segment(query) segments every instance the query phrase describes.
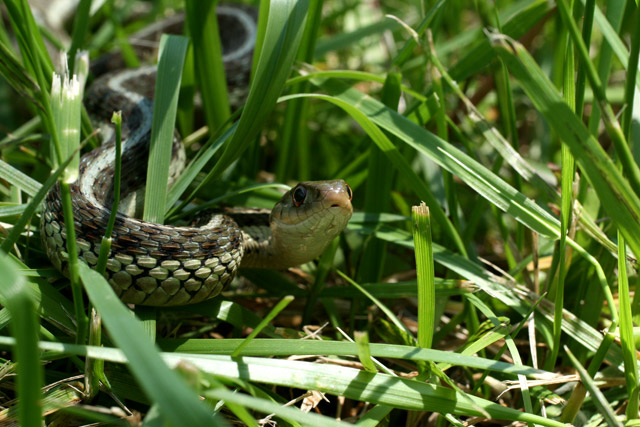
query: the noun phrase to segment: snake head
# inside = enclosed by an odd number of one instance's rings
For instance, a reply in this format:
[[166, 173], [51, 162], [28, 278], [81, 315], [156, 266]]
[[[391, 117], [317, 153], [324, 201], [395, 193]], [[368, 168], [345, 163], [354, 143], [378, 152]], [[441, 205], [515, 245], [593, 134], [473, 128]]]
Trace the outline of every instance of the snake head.
[[270, 218], [270, 224], [275, 244], [281, 253], [281, 259], [286, 260], [286, 267], [298, 265], [309, 261], [320, 255], [331, 241], [345, 228], [353, 212], [351, 203], [352, 195], [352, 189], [342, 180], [332, 180], [330, 181], [313, 181], [300, 183], [287, 192], [283, 196], [273, 209]]

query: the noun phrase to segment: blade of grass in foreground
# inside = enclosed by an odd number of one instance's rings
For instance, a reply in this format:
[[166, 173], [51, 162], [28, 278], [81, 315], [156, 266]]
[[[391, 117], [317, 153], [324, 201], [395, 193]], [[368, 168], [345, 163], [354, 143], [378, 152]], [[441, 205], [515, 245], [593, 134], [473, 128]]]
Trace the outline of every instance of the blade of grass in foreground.
[[165, 211], [164, 209], [168, 185], [169, 167], [172, 149], [181, 76], [189, 40], [184, 36], [163, 35], [160, 45], [160, 56], [157, 73], [153, 113], [153, 118], [146, 183], [143, 220], [163, 224]]
[[[392, 406], [403, 409], [469, 415], [482, 416], [476, 406], [481, 408], [494, 418], [536, 423], [547, 426], [564, 426], [564, 424], [535, 415], [518, 411], [469, 395], [463, 396], [448, 388], [379, 373], [375, 374], [356, 369], [297, 361], [243, 357], [241, 361], [235, 360], [227, 356], [194, 356], [188, 360], [201, 369], [212, 374], [269, 384], [315, 390], [367, 402]], [[172, 364], [179, 363], [181, 356], [167, 355]]]
[[[535, 379], [553, 379], [558, 375], [524, 365], [514, 365], [509, 363], [446, 351], [417, 348], [413, 346], [372, 343], [369, 348], [373, 357], [442, 363], [500, 373], [511, 376], [522, 375]], [[255, 339], [243, 349], [241, 356], [261, 356], [265, 357], [299, 355], [334, 355], [352, 356], [357, 354], [356, 343], [342, 341], [322, 341], [279, 339]], [[162, 353], [163, 357], [179, 355], [187, 359], [192, 355], [230, 355], [245, 339], [162, 339], [158, 342], [167, 353]], [[120, 363], [126, 363], [127, 359], [124, 352], [120, 349], [41, 341], [38, 347], [44, 351], [85, 356]], [[15, 344], [15, 338], [0, 336], [0, 345], [11, 346]]]
[[210, 425], [214, 420], [209, 409], [200, 401], [194, 390], [190, 389], [179, 375], [167, 367], [143, 329], [139, 322], [132, 317], [129, 311], [117, 297], [103, 276], [91, 269], [86, 264], [80, 263], [80, 270], [81, 277], [90, 300], [102, 317], [103, 322], [109, 331], [112, 339], [116, 344], [126, 355], [130, 369], [149, 398], [158, 404], [162, 414], [175, 425], [204, 426]]
[[[560, 427], [564, 424], [535, 415], [500, 406], [487, 400], [468, 395], [463, 396], [448, 388], [383, 374], [374, 374], [351, 368], [297, 361], [266, 358], [244, 357], [237, 359], [226, 356], [191, 355], [171, 353], [163, 353], [163, 359], [171, 366], [177, 366], [185, 361], [210, 374], [262, 383], [322, 391], [328, 393], [371, 403], [387, 405], [402, 409], [449, 413], [461, 415], [481, 415], [476, 406], [487, 412], [492, 418], [536, 423], [545, 426]], [[93, 357], [121, 363], [129, 359], [130, 367], [136, 374], [142, 385], [144, 381], [157, 384], [166, 379], [145, 379], [138, 377], [137, 368], [130, 358], [140, 359], [142, 355], [128, 354], [126, 359], [122, 351], [111, 348], [101, 348], [55, 343], [41, 343], [42, 348], [88, 355]], [[433, 351], [411, 347], [406, 347], [410, 353], [407, 357], [412, 358], [415, 353]], [[167, 399], [174, 399], [173, 392], [179, 393], [179, 390], [171, 389], [172, 393], [168, 393], [168, 389], [156, 390], [155, 394], [172, 394]], [[9, 345], [14, 341], [10, 338], [0, 336], [0, 344]], [[324, 344], [321, 342], [301, 341], [297, 340], [291, 344]], [[352, 355], [357, 353], [356, 344], [348, 343], [333, 343], [351, 345]], [[376, 345], [371, 344], [371, 352], [374, 356]], [[123, 315], [129, 322], [133, 322], [131, 316]], [[111, 299], [121, 305], [113, 293]], [[491, 367], [501, 362], [489, 361]], [[192, 418], [187, 418], [180, 425], [185, 425]], [[131, 331], [121, 331], [117, 334], [125, 335]], [[246, 347], [248, 348], [255, 344], [256, 339]], [[190, 396], [195, 393], [187, 388]], [[85, 266], [84, 271], [93, 271]], [[153, 395], [144, 387], [149, 396]], [[103, 286], [109, 287], [105, 280]], [[132, 335], [129, 340], [136, 341]], [[144, 368], [151, 373], [153, 369]], [[480, 359], [475, 356], [468, 359]], [[147, 362], [155, 363], [151, 358]]]
[[[619, 236], [619, 260], [618, 267], [620, 326], [619, 324], [622, 351], [625, 361], [625, 376], [627, 380], [628, 401], [626, 413], [628, 419], [638, 419], [640, 385], [638, 383], [638, 370], [636, 348], [633, 332], [632, 305], [630, 298], [630, 291], [626, 268], [626, 248], [623, 237]], [[623, 111], [622, 124], [623, 132], [628, 141], [632, 143], [631, 123], [633, 118], [637, 119], [637, 110], [634, 106], [634, 99], [636, 90], [635, 78], [638, 74], [638, 64], [640, 48], [640, 31], [632, 32], [631, 54], [627, 71], [627, 77], [625, 85], [625, 104], [627, 108]], [[635, 25], [640, 24], [640, 7], [636, 6]]]
[[419, 206], [412, 207], [412, 218], [418, 288], [418, 338], [417, 342], [418, 346], [425, 348], [430, 348], [432, 344], [434, 328], [435, 310], [435, 291], [433, 257], [431, 234], [431, 223], [430, 218], [429, 209], [424, 203]]
[[[371, 356], [378, 358], [403, 359], [409, 361], [425, 361], [437, 363], [443, 363], [453, 366], [461, 366], [493, 372], [499, 372], [505, 375], [523, 375], [538, 379], [549, 379], [555, 377], [555, 374], [522, 365], [518, 366], [504, 362], [440, 350], [417, 348], [412, 345], [398, 345], [375, 343], [369, 344]], [[242, 356], [271, 356], [312, 355], [316, 354], [346, 356], [357, 354], [356, 344], [343, 341], [324, 341], [277, 339], [255, 339], [245, 346], [240, 354]], [[243, 341], [242, 339], [227, 339], [223, 340], [205, 339], [161, 339], [157, 342], [163, 350], [183, 353], [204, 354], [231, 355]]]
[[28, 288], [24, 279], [6, 253], [0, 253], [0, 269], [3, 273], [3, 278], [0, 284], [0, 295], [2, 299], [2, 304], [7, 307], [11, 315], [11, 331], [15, 339], [14, 352], [16, 361], [18, 365], [17, 376], [17, 389], [19, 420], [22, 426], [38, 426], [42, 424], [42, 410], [40, 406], [43, 377], [38, 348], [38, 335], [39, 325], [35, 311], [35, 307]]
[[53, 125], [51, 129], [56, 132], [57, 136], [52, 135], [55, 156], [51, 156], [55, 165], [61, 163], [64, 159], [69, 157], [71, 161], [63, 171], [59, 182], [60, 194], [66, 233], [66, 248], [68, 256], [68, 274], [72, 292], [77, 329], [76, 342], [84, 342], [87, 329], [87, 321], [78, 268], [78, 248], [75, 236], [74, 217], [74, 208], [72, 203], [71, 186], [77, 179], [79, 175], [79, 152], [81, 129], [82, 96], [88, 70], [88, 52], [77, 52], [77, 68], [82, 71], [72, 76], [67, 68], [67, 58], [66, 54], [61, 55], [62, 67], [62, 74], [53, 73], [50, 102], [50, 107], [47, 111]]

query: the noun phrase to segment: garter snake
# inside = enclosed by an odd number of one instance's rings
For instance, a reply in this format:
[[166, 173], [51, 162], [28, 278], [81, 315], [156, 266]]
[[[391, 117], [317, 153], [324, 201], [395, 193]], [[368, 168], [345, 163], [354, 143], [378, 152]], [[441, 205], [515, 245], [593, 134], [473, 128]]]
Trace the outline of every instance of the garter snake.
[[[239, 267], [286, 268], [304, 263], [318, 256], [335, 236], [343, 230], [351, 216], [351, 190], [343, 180], [300, 183], [284, 194], [269, 214], [217, 214], [198, 220], [198, 226], [178, 226], [150, 223], [132, 217], [123, 212], [130, 203], [119, 209], [112, 237], [112, 246], [105, 275], [121, 300], [127, 303], [157, 306], [180, 305], [199, 302], [216, 296], [231, 282]], [[153, 104], [148, 88], [154, 86], [155, 67], [145, 67], [139, 69], [108, 73], [95, 80], [86, 96], [85, 105], [95, 121], [100, 121], [102, 128], [113, 112], [121, 109], [123, 118], [122, 192], [124, 201], [130, 200], [144, 187]], [[96, 266], [101, 240], [105, 232], [113, 199], [114, 141], [110, 140], [81, 157], [79, 178], [71, 187], [75, 229], [79, 256], [91, 266]], [[66, 275], [68, 269], [65, 232], [59, 184], [46, 195], [41, 224], [41, 235], [45, 249], [54, 266]], [[235, 22], [234, 26], [244, 26], [240, 33], [250, 39], [225, 43], [225, 27], [221, 25], [227, 75], [232, 74], [238, 80], [240, 67], [249, 65], [255, 33], [255, 17], [244, 13], [244, 9], [227, 7], [217, 9], [222, 22]], [[184, 167], [185, 156], [181, 141], [174, 139], [170, 176], [177, 177]]]

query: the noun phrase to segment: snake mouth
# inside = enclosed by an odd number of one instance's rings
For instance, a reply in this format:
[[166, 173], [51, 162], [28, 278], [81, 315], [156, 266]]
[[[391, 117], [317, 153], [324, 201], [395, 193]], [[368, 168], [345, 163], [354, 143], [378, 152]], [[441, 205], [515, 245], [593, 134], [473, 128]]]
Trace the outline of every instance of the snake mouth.
[[329, 211], [335, 214], [339, 214], [340, 211], [347, 213], [348, 211], [349, 215], [352, 211], [351, 203], [347, 200], [339, 200], [335, 201], [331, 201], [331, 203], [327, 205], [328, 204], [324, 205], [327, 206]]
[[352, 211], [351, 201], [345, 192], [341, 189], [337, 190], [329, 191], [324, 193], [324, 206], [332, 210], [337, 209], [348, 211]]

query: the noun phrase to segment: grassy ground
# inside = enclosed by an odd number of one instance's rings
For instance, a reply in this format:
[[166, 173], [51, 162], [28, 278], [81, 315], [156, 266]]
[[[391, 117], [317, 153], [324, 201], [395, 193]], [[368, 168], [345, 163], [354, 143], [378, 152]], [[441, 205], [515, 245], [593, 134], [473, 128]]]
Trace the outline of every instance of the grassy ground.
[[[345, 233], [316, 261], [287, 272], [247, 270], [221, 298], [177, 309], [131, 309], [118, 302], [101, 275], [78, 262], [70, 279], [62, 278], [44, 255], [39, 236], [39, 205], [48, 188], [60, 177], [64, 186], [74, 176], [53, 160], [70, 156], [49, 92], [53, 67], [42, 40], [88, 50], [93, 59], [119, 48], [134, 67], [127, 35], [181, 6], [172, 1], [154, 2], [143, 15], [133, 1], [127, 8], [111, 0], [94, 11], [82, 0], [65, 41], [55, 32], [39, 29], [25, 0], [6, 0], [4, 25], [0, 29], [1, 216], [0, 299], [2, 423], [17, 419], [22, 425], [77, 424], [211, 425], [212, 412], [217, 424], [278, 425], [492, 425], [515, 424], [636, 425], [638, 417], [638, 373], [634, 325], [640, 323], [636, 253], [640, 253], [640, 115], [637, 103], [640, 11], [633, 0], [519, 1], [262, 1], [258, 42], [250, 92], [240, 116], [233, 116], [216, 61], [216, 48], [199, 37], [213, 30], [212, 11], [196, 0], [186, 1], [194, 49], [188, 52], [186, 38], [167, 38], [160, 61], [157, 100], [174, 113], [193, 162], [169, 192], [162, 174], [163, 161], [150, 160], [156, 173], [144, 216], [171, 223], [214, 198], [236, 206], [271, 207], [280, 191], [263, 183], [293, 184], [299, 180], [344, 178], [354, 190], [355, 213]], [[171, 140], [171, 122], [154, 125], [158, 140]], [[200, 89], [204, 114], [194, 114], [193, 83]], [[185, 62], [180, 73], [162, 65]], [[83, 139], [91, 132], [83, 117]], [[103, 330], [91, 310], [101, 315]]]

